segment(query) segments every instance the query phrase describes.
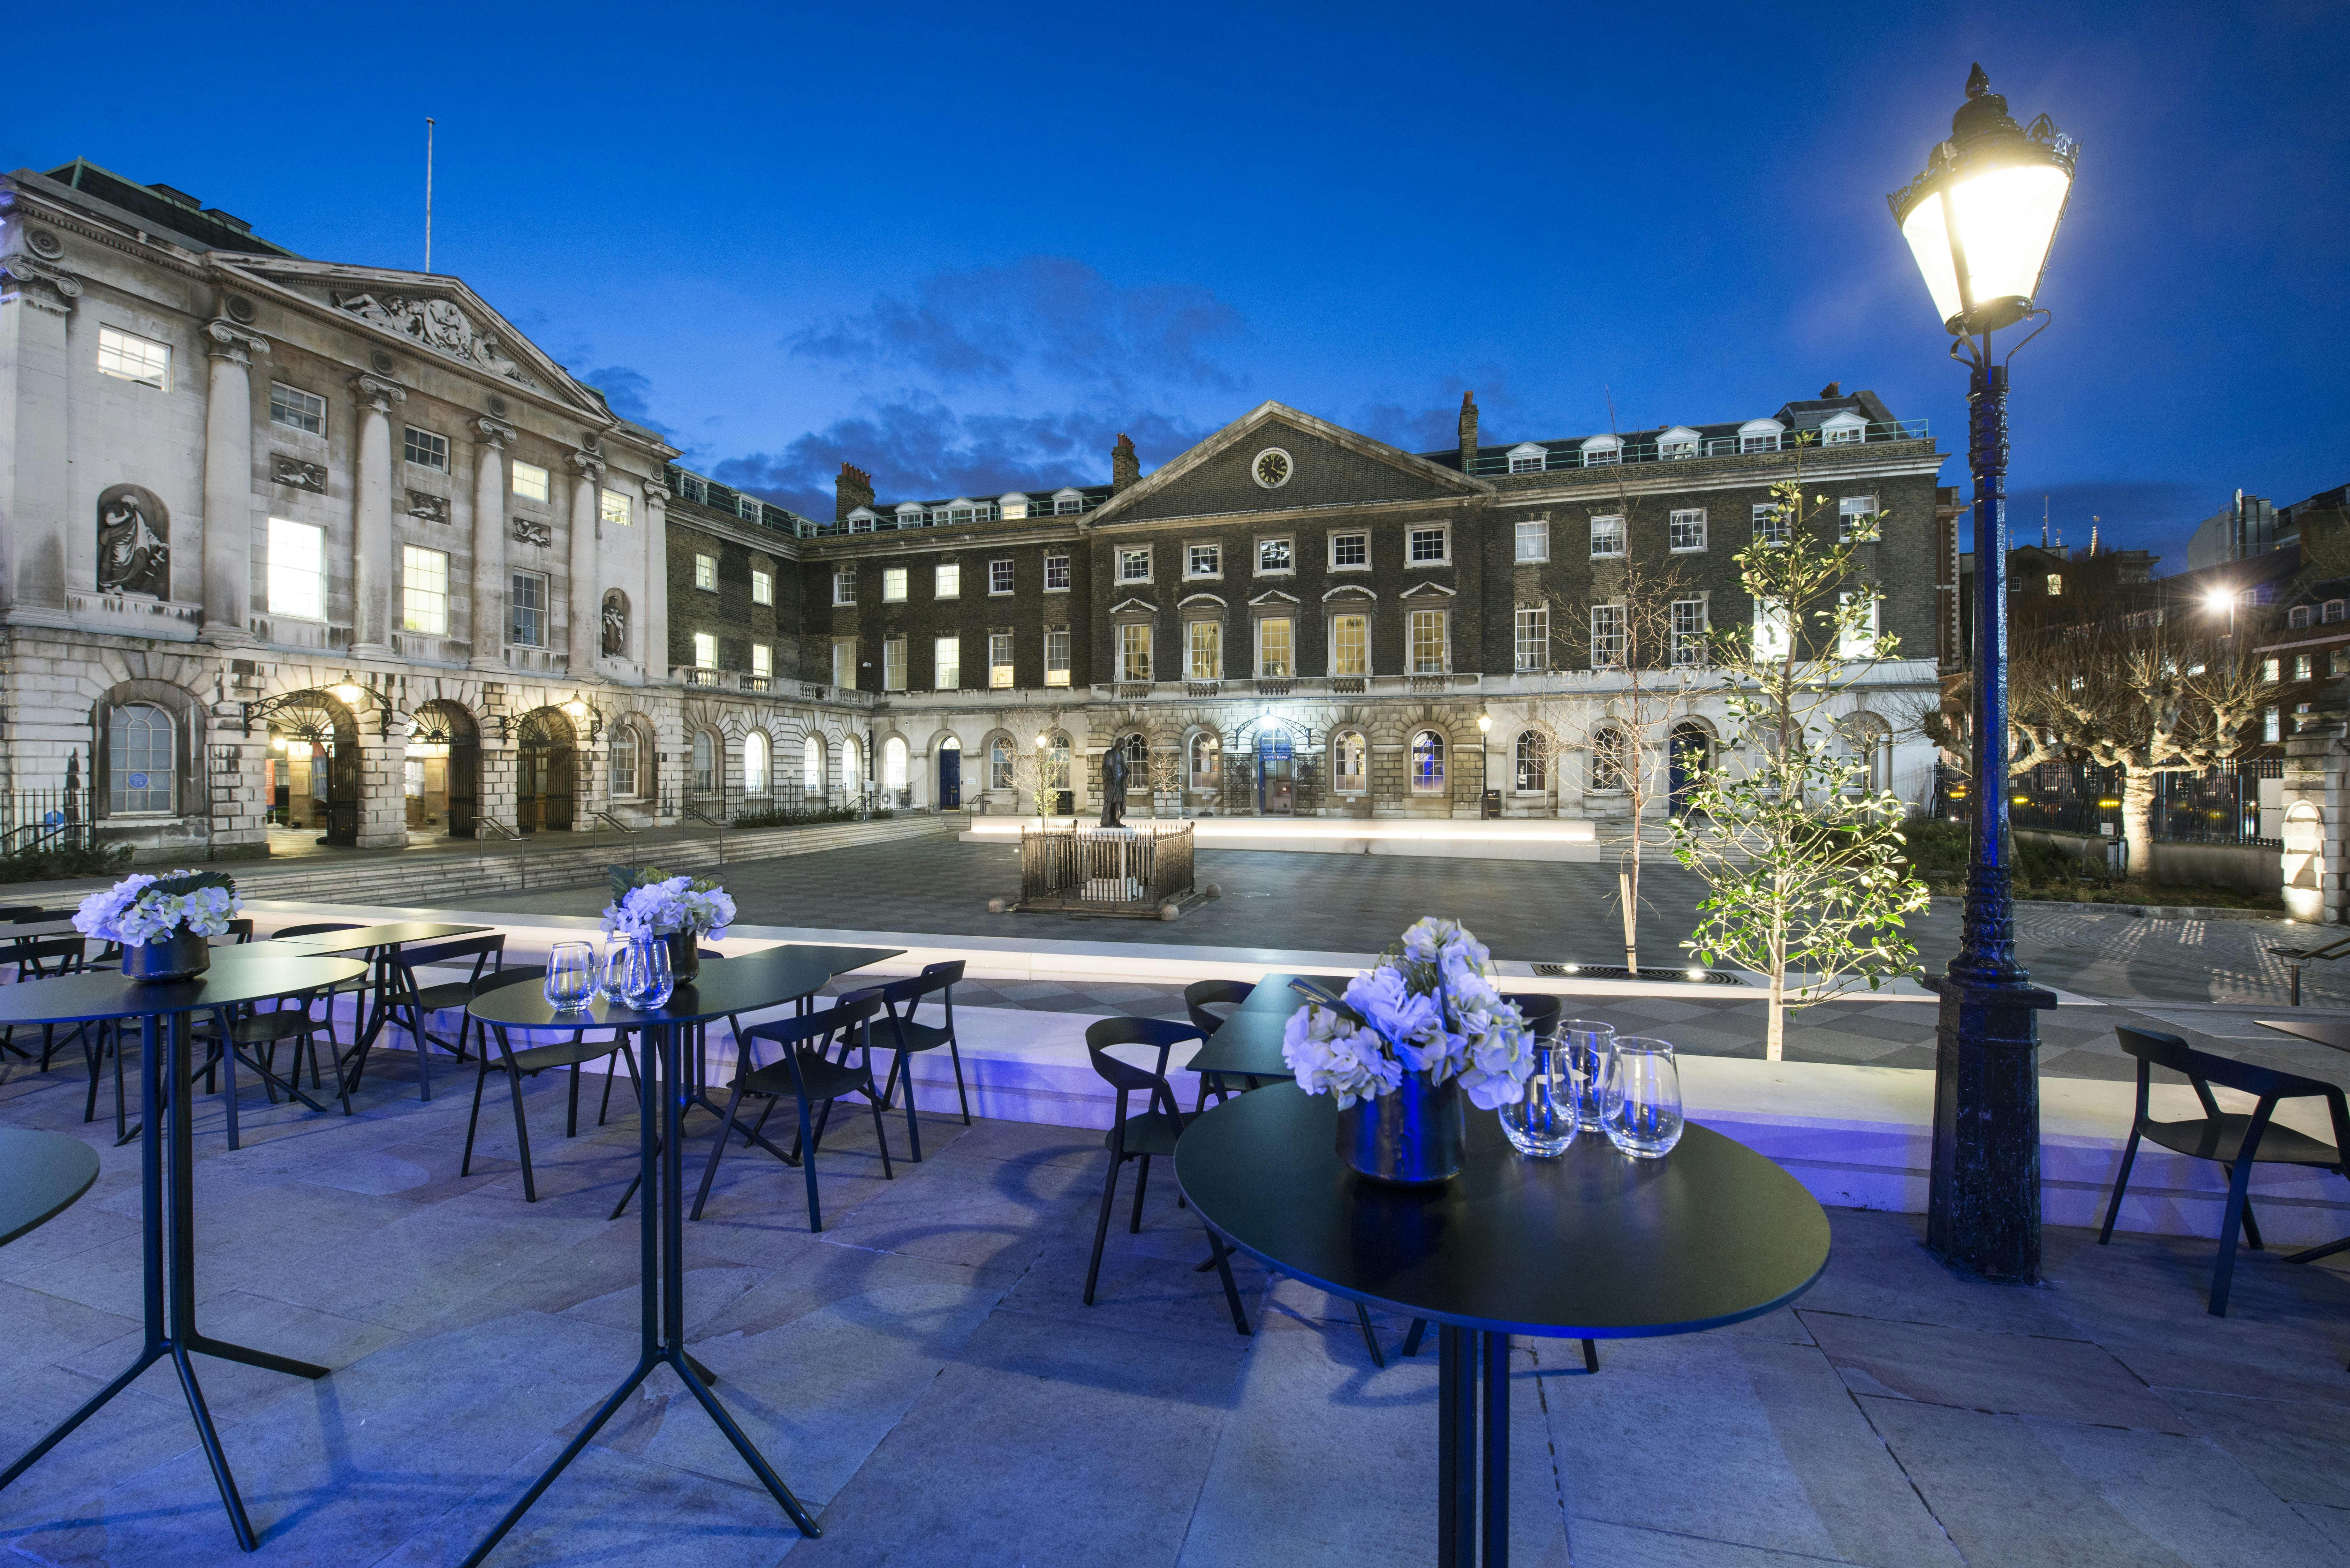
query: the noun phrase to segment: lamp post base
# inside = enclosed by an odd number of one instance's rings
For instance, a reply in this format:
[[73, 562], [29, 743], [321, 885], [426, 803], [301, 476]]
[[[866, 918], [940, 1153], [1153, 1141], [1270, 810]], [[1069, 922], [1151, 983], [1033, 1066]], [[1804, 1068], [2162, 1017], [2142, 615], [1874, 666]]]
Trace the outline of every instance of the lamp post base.
[[1927, 1247], [1952, 1269], [1997, 1282], [2036, 1283], [2040, 1278], [2042, 1212], [2039, 1138], [2036, 1012], [2055, 1005], [2054, 993], [2023, 981], [1992, 984], [1939, 976], [1925, 981], [1942, 997], [1938, 1028], [1935, 1107]]

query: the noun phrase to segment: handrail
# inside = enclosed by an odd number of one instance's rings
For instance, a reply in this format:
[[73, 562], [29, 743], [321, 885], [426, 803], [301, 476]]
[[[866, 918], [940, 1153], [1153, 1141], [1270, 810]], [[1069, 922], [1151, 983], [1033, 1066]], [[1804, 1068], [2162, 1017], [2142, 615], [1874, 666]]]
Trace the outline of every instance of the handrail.
[[591, 820], [606, 825], [630, 836], [636, 836], [639, 830], [630, 826], [608, 810], [598, 809], [591, 812]]
[[[1674, 443], [1676, 450], [1666, 453], [1655, 439], [1627, 442], [1592, 453], [1588, 461], [1579, 444], [1562, 450], [1546, 450], [1539, 465], [1516, 467], [1508, 453], [1472, 457], [1467, 472], [1481, 475], [1610, 467], [1625, 463], [1656, 462], [1743, 455], [1768, 455], [1797, 449], [1786, 433], [1775, 436], [1712, 435]], [[1832, 453], [1843, 446], [1929, 439], [1929, 421], [1918, 419], [1870, 423], [1861, 430], [1861, 441], [1825, 443], [1812, 450]], [[1770, 443], [1748, 449], [1748, 440]]]
[[489, 837], [521, 842], [525, 836], [489, 816], [478, 815], [474, 819], [474, 826], [477, 836], [486, 830]]

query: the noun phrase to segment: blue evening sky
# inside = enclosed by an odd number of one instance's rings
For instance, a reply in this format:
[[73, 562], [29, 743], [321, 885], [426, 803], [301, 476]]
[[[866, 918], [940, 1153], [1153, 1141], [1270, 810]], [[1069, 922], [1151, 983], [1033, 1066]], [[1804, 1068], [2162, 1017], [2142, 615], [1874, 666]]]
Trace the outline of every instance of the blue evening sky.
[[1476, 389], [1487, 442], [1587, 434], [1619, 428], [1752, 417], [1837, 380], [1929, 421], [1964, 483], [1964, 383], [1882, 199], [1919, 168], [1979, 58], [2022, 120], [2045, 109], [2083, 142], [2079, 181], [2043, 293], [2055, 324], [2016, 361], [2014, 513], [2035, 527], [2043, 493], [2065, 541], [2145, 545], [2182, 568], [2186, 532], [2241, 487], [2283, 504], [2348, 479], [2350, 223], [2348, 12], [2337, 5], [1907, 5], [1441, 6], [410, 6], [372, 18], [254, 5], [196, 26], [184, 7], [114, 6], [106, 28], [136, 56], [12, 75], [5, 166], [49, 167], [76, 156], [192, 192], [307, 256], [411, 268], [422, 263], [423, 116], [438, 118], [434, 269], [459, 275], [543, 347], [686, 451], [686, 462], [822, 517], [842, 458], [873, 470], [884, 502], [1107, 479], [1110, 441], [1130, 431], [1149, 468], [1268, 397], [1416, 449], [1449, 446], [1461, 390]]

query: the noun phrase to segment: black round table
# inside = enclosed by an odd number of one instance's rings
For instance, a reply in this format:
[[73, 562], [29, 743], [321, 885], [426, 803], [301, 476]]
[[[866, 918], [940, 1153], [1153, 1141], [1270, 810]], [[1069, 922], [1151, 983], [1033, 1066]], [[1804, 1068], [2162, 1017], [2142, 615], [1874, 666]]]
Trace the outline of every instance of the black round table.
[[[84, 1023], [136, 1019], [142, 1020], [142, 1191], [144, 1344], [132, 1366], [0, 1473], [2, 1490], [160, 1359], [172, 1360], [239, 1546], [252, 1552], [258, 1544], [197, 1381], [192, 1352], [309, 1378], [325, 1376], [328, 1369], [205, 1336], [195, 1326], [192, 1130], [188, 1022], [191, 1012], [214, 1011], [223, 1040], [233, 1038], [226, 1010], [236, 1005], [322, 989], [366, 972], [357, 961], [257, 952], [250, 948], [216, 950], [213, 969], [191, 981], [142, 983], [109, 970], [26, 981], [0, 988], [0, 1024]], [[235, 1079], [231, 1066], [228, 1085], [233, 1103]]]
[[803, 1001], [838, 974], [899, 955], [903, 950], [785, 944], [739, 957], [702, 960], [696, 981], [677, 986], [660, 1009], [639, 1010], [598, 998], [583, 1008], [558, 1011], [545, 999], [543, 985], [519, 984], [487, 992], [468, 1003], [471, 1016], [493, 1027], [570, 1031], [602, 1028], [639, 1032], [645, 1043], [640, 1064], [640, 1164], [630, 1191], [642, 1185], [640, 1261], [641, 1355], [636, 1367], [464, 1562], [467, 1568], [479, 1565], [657, 1366], [669, 1365], [806, 1537], [818, 1536], [821, 1529], [707, 1386], [713, 1379], [688, 1354], [685, 1346], [681, 1119], [698, 1087], [682, 1067], [680, 1036], [689, 1029], [713, 1020]]
[[[1179, 1186], [1204, 1223], [1228, 1241], [1281, 1272], [1347, 1299], [1440, 1324], [1440, 1559], [1446, 1568], [1504, 1568], [1508, 1554], [1508, 1340], [1514, 1334], [1588, 1339], [1679, 1334], [1722, 1326], [1775, 1310], [1810, 1288], [1826, 1266], [1831, 1237], [1823, 1208], [1783, 1168], [1742, 1145], [1694, 1124], [1663, 1160], [1630, 1160], [1588, 1131], [1559, 1159], [1528, 1159], [1510, 1147], [1494, 1115], [1470, 1109], [1467, 1161], [1452, 1181], [1424, 1188], [1390, 1187], [1357, 1177], [1335, 1154], [1336, 1101], [1280, 1084], [1205, 1111], [1184, 1131], [1174, 1158]], [[1482, 1369], [1485, 1449], [1480, 1486], [1476, 1403]]]
[[63, 1134], [28, 1129], [0, 1128], [0, 1246], [14, 1241], [46, 1223], [77, 1201], [91, 1186], [99, 1169], [98, 1151], [80, 1140]]

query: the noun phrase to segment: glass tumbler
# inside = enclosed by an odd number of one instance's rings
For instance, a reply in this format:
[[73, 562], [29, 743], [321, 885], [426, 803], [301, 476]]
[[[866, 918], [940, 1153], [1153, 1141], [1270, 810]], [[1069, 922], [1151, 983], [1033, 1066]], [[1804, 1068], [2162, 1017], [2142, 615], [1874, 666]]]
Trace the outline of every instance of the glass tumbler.
[[1572, 1019], [1561, 1021], [1555, 1032], [1556, 1049], [1565, 1054], [1563, 1066], [1568, 1079], [1567, 1091], [1571, 1094], [1576, 1124], [1581, 1130], [1600, 1130], [1603, 1124], [1602, 1099], [1609, 1054], [1616, 1033], [1610, 1024], [1594, 1021]]
[[595, 991], [594, 953], [590, 944], [566, 942], [554, 944], [544, 985], [545, 999], [559, 1012], [586, 1008]]
[[660, 1008], [668, 1001], [674, 985], [670, 961], [668, 940], [662, 937], [644, 937], [630, 939], [624, 965], [623, 1001], [632, 1008], [647, 1012]]
[[1504, 1135], [1520, 1153], [1537, 1158], [1555, 1158], [1564, 1153], [1573, 1142], [1578, 1125], [1574, 1105], [1572, 1079], [1556, 1047], [1546, 1038], [1534, 1044], [1534, 1069], [1519, 1101], [1500, 1106], [1498, 1114]]
[[1660, 1158], [1679, 1142], [1685, 1124], [1674, 1047], [1660, 1039], [1624, 1036], [1615, 1039], [1604, 1094], [1604, 1128], [1618, 1152], [1636, 1158]]
[[629, 945], [627, 938], [614, 938], [607, 941], [598, 961], [597, 978], [598, 993], [608, 1002], [618, 1003], [623, 1001]]

